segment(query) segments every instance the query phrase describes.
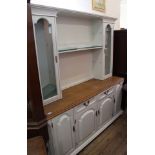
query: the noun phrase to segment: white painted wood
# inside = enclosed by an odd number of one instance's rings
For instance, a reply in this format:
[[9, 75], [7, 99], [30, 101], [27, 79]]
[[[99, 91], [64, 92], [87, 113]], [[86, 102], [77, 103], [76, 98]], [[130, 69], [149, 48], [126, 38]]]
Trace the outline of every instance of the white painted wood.
[[75, 112], [76, 128], [76, 145], [80, 145], [87, 139], [92, 136], [92, 133], [93, 135], [96, 129], [96, 127], [97, 123], [96, 125], [97, 120], [96, 122], [97, 116], [96, 118], [97, 103], [96, 105], [95, 100], [91, 101], [93, 102], [90, 101], [89, 105], [84, 105], [87, 107], [85, 108], [81, 106], [78, 110], [76, 108]]
[[32, 15], [45, 16], [56, 17], [57, 13], [57, 9], [44, 6], [40, 5], [37, 5], [31, 4], [31, 7]]
[[89, 107], [94, 106], [95, 102], [97, 101], [97, 97], [94, 97], [85, 102], [79, 105], [74, 108], [74, 113], [76, 114], [87, 110]]
[[48, 129], [49, 141], [49, 146], [48, 155], [56, 155], [56, 151], [55, 153], [56, 148], [54, 138], [54, 134], [52, 120], [48, 121], [47, 125]]
[[[46, 17], [51, 16], [56, 17], [57, 15], [56, 21], [57, 23], [55, 27], [55, 36], [56, 46], [57, 52], [59, 48], [60, 49], [73, 48], [73, 50], [63, 51], [63, 55], [67, 54], [67, 52], [79, 52], [82, 54], [83, 50], [92, 51], [93, 51], [92, 57], [90, 61], [86, 60], [84, 63], [88, 62], [92, 61], [90, 67], [91, 65], [91, 75], [89, 68], [88, 71], [89, 73], [84, 75], [80, 74], [73, 77], [68, 77], [68, 79], [67, 79], [62, 76], [61, 81], [61, 89], [65, 89], [85, 81], [91, 79], [89, 78], [93, 78], [103, 80], [107, 78], [112, 76], [112, 72], [113, 52], [112, 53], [113, 45], [113, 35], [114, 23], [116, 19], [111, 17], [85, 13], [76, 11], [50, 7], [37, 5], [32, 5], [32, 9], [33, 15], [48, 16]], [[105, 30], [107, 25], [110, 25], [112, 29], [111, 38], [111, 56], [110, 73], [107, 75], [105, 75], [105, 52], [104, 54], [105, 48]], [[61, 70], [63, 76], [65, 71], [63, 71], [65, 67], [64, 66]], [[78, 70], [78, 67], [76, 66], [73, 70]], [[99, 48], [95, 47], [94, 48], [91, 46], [100, 46]], [[73, 67], [74, 65], [74, 61], [72, 65]], [[100, 48], [103, 47], [102, 49]]]
[[92, 108], [91, 110], [89, 110], [82, 114], [83, 115], [79, 117], [81, 118], [78, 120], [79, 126], [79, 130], [78, 128], [79, 132], [79, 141], [82, 141], [90, 135], [95, 129], [95, 112]]
[[[108, 19], [103, 19], [103, 49], [97, 52], [94, 52], [93, 59], [93, 68], [94, 78], [98, 79], [103, 80], [112, 76], [113, 64], [113, 37], [114, 23], [113, 25], [114, 21], [113, 20], [106, 18]], [[106, 56], [105, 52], [106, 50], [105, 44], [106, 38], [106, 27], [109, 25], [111, 28], [111, 40], [110, 45], [111, 43], [110, 59], [110, 70], [109, 74], [106, 74], [106, 68], [105, 70], [106, 65], [105, 63], [107, 59]]]
[[111, 23], [110, 25], [112, 29], [111, 34], [111, 64], [110, 73], [112, 77], [113, 67], [113, 49], [114, 47], [113, 46], [114, 42], [113, 44], [114, 36], [114, 23]]
[[[35, 26], [34, 26], [37, 22], [40, 19], [44, 19], [48, 21], [48, 22], [51, 26], [51, 29], [52, 33], [51, 31], [52, 44], [51, 42], [53, 50], [52, 51], [53, 53], [52, 54], [54, 58], [54, 67], [55, 73], [56, 79], [55, 77], [56, 81], [57, 95], [54, 96], [45, 100], [44, 101], [43, 96], [42, 94], [42, 98], [44, 105], [45, 105], [62, 98], [62, 93], [60, 87], [60, 80], [59, 76], [60, 78], [59, 65], [59, 56], [57, 50], [56, 33], [56, 21], [54, 17], [50, 17], [45, 15], [39, 16], [34, 14], [32, 17], [33, 21], [33, 25], [34, 33], [35, 43], [37, 59], [39, 75], [40, 83], [41, 85], [41, 79], [40, 75], [41, 75], [39, 66], [38, 51], [38, 46], [36, 40], [35, 30]], [[57, 57], [57, 62], [55, 61], [55, 57]], [[41, 93], [43, 94], [42, 91], [41, 89]]]
[[90, 137], [75, 149], [71, 154], [72, 155], [76, 155], [77, 154], [86, 146], [91, 142], [102, 132], [110, 125], [121, 115], [123, 114], [123, 111], [121, 111], [118, 113], [113, 117], [112, 118], [111, 120], [110, 120], [96, 132]]
[[77, 49], [96, 46], [100, 46], [102, 47], [103, 38], [102, 31], [103, 23], [101, 19], [93, 19], [83, 18], [83, 16], [79, 17], [72, 17], [71, 15], [67, 16], [62, 16], [58, 15], [57, 22], [58, 40], [58, 49], [60, 50], [73, 49], [73, 51], [78, 51], [75, 49]]
[[72, 52], [85, 51], [98, 49], [102, 49], [104, 47], [100, 46], [96, 46], [98, 47], [83, 47], [75, 49], [71, 49], [62, 51], [59, 51], [59, 54], [69, 53]]
[[122, 84], [118, 84], [116, 85], [115, 96], [115, 114], [117, 114], [121, 109], [122, 93]]
[[[78, 9], [77, 11], [77, 2], [74, 6], [74, 8], [71, 7], [73, 6], [71, 5], [65, 4], [68, 6], [72, 8], [70, 8], [67, 7], [65, 8], [60, 7], [60, 2], [59, 5], [54, 6], [52, 5], [46, 4], [42, 1], [44, 3], [35, 3], [34, 0], [31, 4], [31, 5], [40, 9], [56, 10], [57, 11], [59, 15], [63, 15], [68, 16], [66, 15], [74, 16], [76, 19], [76, 17], [80, 17], [82, 16], [86, 18], [100, 18], [100, 19], [104, 18], [110, 20], [115, 21], [118, 19], [113, 16], [115, 15], [109, 16], [107, 13], [106, 15], [100, 12], [90, 9], [89, 13], [87, 10], [80, 10]], [[61, 4], [62, 5], [65, 5], [63, 4], [62, 3], [61, 1]], [[83, 5], [85, 6], [90, 6], [88, 5]], [[51, 3], [53, 4], [53, 0]], [[82, 5], [80, 5], [80, 9], [81, 7]], [[111, 9], [114, 10], [114, 9], [115, 8]], [[115, 13], [116, 15], [116, 12]]]
[[[110, 72], [108, 73], [106, 73], [106, 65], [105, 63], [104, 73], [104, 77], [107, 78], [111, 76], [112, 76], [112, 72], [113, 60], [113, 28], [114, 30], [113, 24], [105, 22], [104, 21], [103, 19], [104, 24], [103, 28], [104, 26], [104, 52], [105, 62], [106, 64], [106, 59], [110, 59]], [[111, 45], [110, 48], [111, 51], [107, 51], [111, 53], [106, 53], [107, 49], [106, 50], [106, 45], [107, 35], [106, 30], [109, 25], [111, 34], [110, 39], [111, 37], [110, 41], [112, 41], [107, 43]], [[107, 57], [111, 56], [110, 57], [110, 58]]]
[[96, 97], [98, 101], [108, 96], [113, 96], [115, 92], [115, 86], [113, 86], [108, 89], [102, 92], [96, 96]]
[[99, 119], [99, 122], [98, 127], [101, 127], [102, 126], [107, 122], [113, 117], [114, 105], [114, 100], [112, 96], [108, 96], [110, 97], [106, 97], [100, 100], [98, 104], [99, 104], [99, 117], [98, 115]]
[[82, 51], [80, 52], [76, 52], [63, 54], [59, 55], [60, 61], [60, 70], [61, 88], [62, 90], [70, 87], [81, 83], [91, 79], [93, 78], [92, 63], [92, 53], [89, 51]]
[[57, 117], [52, 120], [53, 126], [53, 132], [52, 134], [54, 138], [55, 154], [56, 155], [69, 155], [75, 148], [75, 136], [73, 132], [73, 125], [74, 127], [73, 118], [73, 110], [69, 110], [71, 111], [66, 112], [63, 114]]
[[[52, 155], [67, 154], [73, 154], [72, 155], [77, 153], [81, 150], [112, 123], [115, 119], [121, 115], [122, 113], [121, 109], [117, 110], [119, 111], [113, 115], [115, 111], [114, 97], [114, 95], [116, 100], [117, 95], [116, 91], [119, 91], [122, 84], [121, 82], [120, 84], [116, 85], [120, 88], [116, 90], [116, 86], [114, 86], [87, 101], [77, 106], [69, 111], [64, 113], [50, 121], [47, 123], [49, 124], [53, 123], [53, 129], [51, 126], [49, 129], [50, 139], [50, 149], [52, 153]], [[75, 126], [75, 132], [72, 131], [72, 126]], [[100, 113], [97, 114], [95, 113], [99, 110]], [[68, 151], [64, 152], [66, 151], [64, 150], [70, 150]], [[66, 142], [67, 144], [64, 143]]]
[[[96, 57], [99, 57], [98, 59], [100, 60], [98, 61], [96, 61], [96, 67], [94, 71], [94, 77], [98, 79], [103, 80], [112, 76], [113, 62], [113, 37], [114, 21], [109, 19], [110, 20], [106, 19], [103, 19], [103, 49], [101, 53], [100, 54], [100, 58], [98, 55], [97, 55], [93, 58], [96, 59]], [[105, 53], [106, 49], [105, 45], [106, 37], [106, 27], [109, 25], [111, 28], [111, 41], [110, 45], [111, 43], [110, 62], [110, 70], [109, 74], [106, 74], [105, 70], [106, 64], [105, 66], [106, 59], [106, 55]], [[95, 62], [95, 60], [93, 61]]]
[[93, 52], [93, 62], [91, 63], [93, 63], [92, 67], [94, 68], [92, 68], [93, 74], [95, 79], [103, 80], [104, 78], [104, 64], [105, 66], [104, 60], [103, 49], [99, 49], [101, 50], [97, 50], [96, 52]]

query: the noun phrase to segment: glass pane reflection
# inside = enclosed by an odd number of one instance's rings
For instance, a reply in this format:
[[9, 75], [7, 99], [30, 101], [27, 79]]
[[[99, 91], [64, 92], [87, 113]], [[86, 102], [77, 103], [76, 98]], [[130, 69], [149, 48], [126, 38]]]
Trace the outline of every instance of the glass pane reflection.
[[40, 19], [35, 26], [35, 33], [36, 37], [37, 49], [38, 62], [39, 66], [40, 80], [42, 91], [43, 98], [44, 100], [52, 97], [57, 95], [56, 79], [55, 72], [55, 68], [53, 51], [52, 38], [52, 34], [51, 26], [46, 19]]

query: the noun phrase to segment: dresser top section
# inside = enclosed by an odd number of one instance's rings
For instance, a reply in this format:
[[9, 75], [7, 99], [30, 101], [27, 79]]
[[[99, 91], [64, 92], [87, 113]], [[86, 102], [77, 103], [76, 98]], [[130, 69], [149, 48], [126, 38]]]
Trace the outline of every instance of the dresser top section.
[[42, 5], [35, 4], [31, 4], [32, 12], [33, 15], [44, 15], [57, 17], [58, 16], [71, 16], [76, 18], [77, 17], [93, 18], [98, 18], [112, 21], [113, 23], [116, 19], [117, 21], [117, 18], [105, 15], [102, 15], [97, 13], [93, 13], [78, 11], [72, 10], [61, 8], [54, 7]]
[[63, 113], [88, 100], [104, 91], [117, 84], [123, 81], [124, 79], [122, 78], [114, 76], [104, 80], [100, 80], [92, 79], [88, 81], [84, 82], [80, 84], [69, 88], [64, 90], [62, 93], [63, 98], [54, 102], [44, 106], [44, 111], [47, 118], [49, 120]]

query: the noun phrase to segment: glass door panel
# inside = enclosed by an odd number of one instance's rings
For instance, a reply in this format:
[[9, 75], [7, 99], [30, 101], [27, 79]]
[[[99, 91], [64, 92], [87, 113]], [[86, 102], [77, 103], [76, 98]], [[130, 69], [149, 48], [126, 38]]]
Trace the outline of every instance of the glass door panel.
[[43, 100], [45, 100], [52, 97], [57, 95], [58, 94], [57, 89], [55, 68], [54, 59], [52, 35], [52, 26], [47, 20], [42, 18], [43, 19], [39, 19], [37, 23], [35, 23], [35, 35], [37, 47], [37, 51], [38, 63], [39, 69], [40, 81], [42, 92]]
[[106, 31], [105, 35], [106, 33], [105, 38], [105, 75], [110, 74], [110, 70], [111, 66], [110, 67], [111, 63], [111, 29], [110, 25], [107, 25], [106, 30]]

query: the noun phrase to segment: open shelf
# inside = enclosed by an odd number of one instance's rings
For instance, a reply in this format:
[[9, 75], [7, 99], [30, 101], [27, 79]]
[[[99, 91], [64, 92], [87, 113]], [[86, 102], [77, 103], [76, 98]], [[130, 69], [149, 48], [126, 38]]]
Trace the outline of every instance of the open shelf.
[[58, 52], [61, 53], [67, 53], [80, 51], [84, 51], [98, 49], [102, 49], [103, 39], [103, 21], [102, 19], [86, 18], [81, 16], [76, 17], [76, 18], [69, 15], [68, 16], [62, 15], [61, 15], [56, 19], [57, 25], [57, 34], [58, 48]]
[[102, 49], [102, 46], [87, 46], [89, 47], [84, 47], [70, 48], [66, 48], [58, 50], [60, 54], [61, 53], [66, 53], [80, 51], [89, 50], [98, 49]]

